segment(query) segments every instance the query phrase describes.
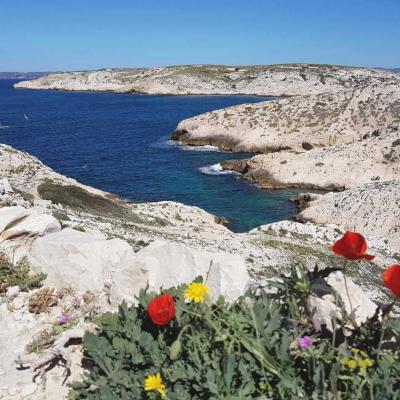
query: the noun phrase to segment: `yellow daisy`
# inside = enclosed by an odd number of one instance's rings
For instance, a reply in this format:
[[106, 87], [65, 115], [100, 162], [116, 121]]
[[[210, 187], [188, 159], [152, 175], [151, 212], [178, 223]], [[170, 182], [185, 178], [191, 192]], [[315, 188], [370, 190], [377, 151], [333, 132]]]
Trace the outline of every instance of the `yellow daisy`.
[[194, 283], [189, 284], [187, 288], [184, 292], [184, 298], [188, 300], [196, 303], [200, 303], [204, 302], [205, 296], [210, 293], [210, 292], [209, 288], [205, 285], [201, 283], [196, 282], [192, 282]]
[[166, 389], [165, 385], [162, 381], [162, 379], [160, 373], [155, 374], [157, 375], [152, 375], [148, 376], [145, 380], [145, 385], [144, 387], [145, 391], [158, 391], [162, 398], [166, 396]]

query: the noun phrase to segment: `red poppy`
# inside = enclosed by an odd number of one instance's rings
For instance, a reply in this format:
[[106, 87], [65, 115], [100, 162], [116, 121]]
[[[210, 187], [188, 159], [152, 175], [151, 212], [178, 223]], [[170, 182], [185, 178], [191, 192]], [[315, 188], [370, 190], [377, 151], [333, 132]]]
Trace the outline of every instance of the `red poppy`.
[[371, 260], [376, 256], [366, 254], [367, 248], [367, 243], [364, 237], [360, 234], [356, 232], [347, 231], [342, 238], [337, 241], [333, 246], [332, 249], [335, 254], [343, 257], [349, 260], [358, 260], [362, 259]]
[[153, 323], [160, 326], [167, 325], [175, 316], [176, 312], [175, 307], [175, 303], [173, 297], [169, 294], [165, 294], [156, 298], [149, 303], [147, 309], [149, 316]]
[[400, 298], [400, 264], [396, 264], [387, 268], [383, 274], [383, 282], [386, 287], [397, 297]]

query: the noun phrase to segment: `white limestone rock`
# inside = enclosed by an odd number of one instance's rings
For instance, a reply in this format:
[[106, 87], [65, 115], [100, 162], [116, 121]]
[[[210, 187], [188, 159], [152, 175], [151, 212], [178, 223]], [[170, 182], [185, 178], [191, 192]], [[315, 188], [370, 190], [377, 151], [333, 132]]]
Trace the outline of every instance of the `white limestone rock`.
[[58, 220], [56, 220], [52, 215], [38, 213], [34, 211], [26, 209], [17, 205], [16, 207], [4, 207], [0, 209], [0, 242], [16, 237], [24, 236], [29, 237], [41, 236], [61, 230], [61, 226]]
[[[328, 189], [332, 190], [352, 188], [376, 181], [382, 182], [400, 179], [400, 128], [399, 131], [387, 132], [351, 143], [334, 145], [327, 148], [317, 148], [304, 152], [285, 151], [274, 153], [256, 155], [247, 161], [245, 166], [240, 167], [245, 170], [244, 178], [257, 181], [264, 188], [284, 188], [288, 187]], [[237, 163], [243, 164], [242, 160], [222, 163], [223, 168], [234, 168]]]
[[236, 152], [254, 152], [267, 153], [286, 149], [298, 152], [303, 152], [314, 147], [326, 147], [338, 144], [347, 144], [379, 132], [385, 132], [398, 127], [400, 110], [400, 80], [386, 84], [357, 86], [337, 92], [326, 92], [321, 94], [297, 96], [271, 101], [239, 105], [209, 112], [183, 120], [178, 125], [172, 138], [186, 145], [212, 145]]
[[132, 247], [126, 242], [120, 239], [107, 240], [102, 236], [91, 233], [81, 232], [68, 228], [60, 232], [54, 233], [38, 239], [33, 243], [28, 259], [31, 270], [37, 273], [42, 272], [47, 274], [46, 284], [56, 288], [70, 287], [79, 291], [101, 291], [105, 288], [105, 284], [110, 280], [112, 273], [128, 265], [132, 265], [134, 254]]
[[162, 287], [166, 288], [193, 281], [197, 276], [202, 276], [212, 292], [212, 298], [216, 299], [219, 295], [223, 295], [229, 300], [234, 300], [244, 293], [250, 280], [244, 259], [240, 256], [226, 253], [211, 253], [194, 249], [181, 243], [158, 240], [136, 253], [135, 269], [129, 266], [113, 274], [113, 282], [111, 290], [111, 300], [117, 303], [125, 298], [133, 302], [133, 295], [138, 293], [138, 289], [146, 287], [150, 290], [158, 292]]
[[333, 221], [344, 229], [355, 230], [366, 236], [371, 235], [385, 238], [394, 250], [400, 251], [400, 181], [391, 181], [380, 183], [372, 183], [337, 193], [327, 193], [322, 197], [314, 201], [310, 202], [308, 207], [303, 210], [298, 216], [299, 220], [320, 224], [328, 223]]
[[0, 181], [0, 195], [3, 195], [13, 193], [13, 190], [7, 178], [1, 178]]
[[[333, 288], [338, 298], [344, 306], [346, 314], [351, 316], [352, 320], [358, 325], [364, 322], [375, 313], [377, 306], [366, 294], [360, 287], [355, 284], [351, 278], [346, 277], [349, 295], [347, 294], [344, 277], [342, 272], [338, 271], [330, 274], [326, 280], [329, 286]], [[341, 318], [342, 314], [340, 309], [336, 304], [336, 298], [332, 295], [327, 295], [320, 297], [311, 294], [307, 299], [307, 308], [312, 314], [312, 319], [315, 329], [320, 330], [325, 325], [328, 330], [333, 331], [334, 327], [333, 322], [333, 318]]]

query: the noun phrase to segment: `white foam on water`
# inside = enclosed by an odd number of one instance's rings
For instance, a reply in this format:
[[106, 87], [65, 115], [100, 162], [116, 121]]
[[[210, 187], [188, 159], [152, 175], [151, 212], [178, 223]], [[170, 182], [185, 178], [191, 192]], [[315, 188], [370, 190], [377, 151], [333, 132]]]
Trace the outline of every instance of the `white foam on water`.
[[0, 124], [0, 129], [5, 129], [10, 127], [11, 126], [3, 125]]
[[233, 171], [223, 170], [220, 163], [219, 163], [211, 165], [198, 168], [201, 173], [208, 175], [218, 175], [237, 174]]
[[220, 152], [221, 150], [216, 146], [209, 145], [199, 146], [181, 145], [180, 146], [181, 150], [186, 151], [206, 152]]

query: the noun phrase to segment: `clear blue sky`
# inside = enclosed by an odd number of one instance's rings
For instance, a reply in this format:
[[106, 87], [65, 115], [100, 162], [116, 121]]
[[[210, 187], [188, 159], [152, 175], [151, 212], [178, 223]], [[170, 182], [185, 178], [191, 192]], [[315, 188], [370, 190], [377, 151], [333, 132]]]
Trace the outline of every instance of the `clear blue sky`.
[[183, 0], [0, 0], [0, 71], [37, 71], [95, 69], [106, 67], [149, 66], [201, 63], [224, 64], [260, 64], [302, 62], [371, 66], [400, 67], [400, 0]]

